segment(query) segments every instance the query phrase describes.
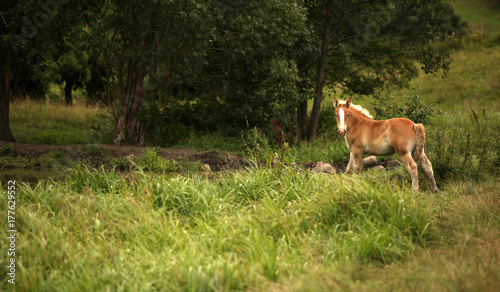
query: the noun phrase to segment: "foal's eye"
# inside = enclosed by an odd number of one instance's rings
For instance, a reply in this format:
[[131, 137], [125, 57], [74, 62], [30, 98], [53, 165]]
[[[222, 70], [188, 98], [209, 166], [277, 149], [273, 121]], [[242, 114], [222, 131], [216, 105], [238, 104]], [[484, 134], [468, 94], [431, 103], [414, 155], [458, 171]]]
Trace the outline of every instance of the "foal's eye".
[[350, 114], [348, 114], [347, 113], [346, 118], [348, 118]]

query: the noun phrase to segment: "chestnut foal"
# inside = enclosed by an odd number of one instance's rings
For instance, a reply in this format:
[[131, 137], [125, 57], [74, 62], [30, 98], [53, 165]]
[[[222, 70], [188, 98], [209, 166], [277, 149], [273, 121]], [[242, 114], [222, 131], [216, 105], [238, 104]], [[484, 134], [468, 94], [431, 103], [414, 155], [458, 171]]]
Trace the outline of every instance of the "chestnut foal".
[[353, 171], [358, 172], [361, 168], [361, 161], [364, 154], [383, 156], [397, 153], [407, 168], [411, 176], [413, 189], [415, 192], [419, 192], [418, 174], [416, 162], [420, 162], [425, 173], [429, 179], [432, 193], [438, 191], [434, 177], [432, 165], [424, 153], [425, 132], [422, 124], [416, 124], [410, 120], [405, 118], [395, 118], [387, 120], [375, 121], [365, 108], [351, 104], [351, 97], [348, 97], [346, 101], [339, 100], [335, 97], [334, 101], [335, 111], [339, 134], [345, 138], [346, 144], [350, 152], [350, 159], [347, 168], [347, 172]]

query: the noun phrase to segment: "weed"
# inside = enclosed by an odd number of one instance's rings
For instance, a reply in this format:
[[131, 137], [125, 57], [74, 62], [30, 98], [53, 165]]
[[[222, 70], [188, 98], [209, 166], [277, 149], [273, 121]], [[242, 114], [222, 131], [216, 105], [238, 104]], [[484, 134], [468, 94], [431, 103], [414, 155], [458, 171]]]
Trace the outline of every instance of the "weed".
[[247, 156], [256, 161], [263, 160], [270, 163], [272, 161], [272, 157], [269, 157], [269, 153], [271, 148], [267, 136], [263, 133], [255, 126], [254, 129], [245, 131], [247, 132], [241, 135], [242, 142]]
[[96, 169], [91, 168], [85, 165], [77, 165], [75, 169], [69, 174], [72, 180], [71, 187], [78, 192], [83, 192], [85, 188], [89, 189], [98, 194], [111, 194], [122, 193], [126, 188], [126, 183], [119, 173], [116, 172], [115, 169], [107, 170], [103, 167]]
[[11, 156], [13, 156], [14, 152], [14, 148], [12, 144], [8, 144], [0, 148], [0, 157]]
[[84, 133], [87, 142], [91, 144], [111, 144], [114, 130], [114, 122], [110, 113], [108, 112], [100, 112], [96, 114], [95, 120], [89, 129], [85, 130]]
[[151, 171], [160, 172], [175, 172], [179, 169], [179, 165], [175, 160], [165, 159], [161, 158], [158, 154], [159, 148], [149, 148], [144, 151], [143, 157], [139, 161], [139, 165], [143, 165], [144, 168]]
[[84, 148], [84, 153], [85, 153], [90, 156], [94, 157], [99, 156], [103, 156], [104, 152], [104, 148], [102, 146], [92, 145], [86, 145]]
[[107, 165], [112, 168], [115, 168], [119, 170], [126, 170], [129, 168], [130, 164], [129, 160], [128, 159], [124, 157], [120, 157], [118, 158], [112, 157], [107, 161]]

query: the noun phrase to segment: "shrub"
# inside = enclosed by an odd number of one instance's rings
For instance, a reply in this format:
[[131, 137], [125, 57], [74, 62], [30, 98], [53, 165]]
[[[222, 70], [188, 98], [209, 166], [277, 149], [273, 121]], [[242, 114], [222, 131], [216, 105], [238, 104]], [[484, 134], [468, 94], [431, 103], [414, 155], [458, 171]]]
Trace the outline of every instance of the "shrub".
[[328, 104], [328, 105], [322, 108], [319, 118], [318, 125], [318, 135], [325, 135], [329, 136], [333, 134], [334, 135], [336, 136], [336, 129], [337, 127], [335, 113], [335, 109], [332, 104]]
[[440, 127], [429, 127], [427, 133], [426, 145], [430, 150], [428, 154], [429, 158], [433, 164], [434, 172], [437, 177], [444, 178], [482, 180], [486, 179], [491, 176], [498, 176], [500, 173], [499, 169], [500, 163], [499, 157], [500, 155], [500, 114], [493, 112], [493, 113], [483, 110], [482, 114], [478, 115], [475, 111], [471, 110], [468, 118], [464, 119], [459, 115], [447, 115], [442, 117], [439, 121]]
[[268, 137], [261, 131], [255, 126], [252, 130], [248, 130], [243, 134], [241, 135], [243, 146], [245, 150], [246, 155], [255, 160], [262, 159], [266, 160], [266, 155], [270, 150], [270, 143]]
[[7, 156], [13, 156], [14, 152], [14, 149], [12, 144], [7, 144], [9, 145], [6, 145], [1, 148], [0, 149], [0, 157]]
[[431, 123], [430, 118], [436, 114], [436, 112], [433, 108], [435, 104], [425, 104], [421, 97], [415, 92], [413, 92], [408, 95], [403, 97], [404, 106], [399, 105], [398, 101], [395, 97], [386, 95], [378, 95], [374, 96], [375, 100], [373, 104], [377, 119], [387, 119], [399, 117], [407, 118], [417, 123], [422, 123], [427, 125]]
[[188, 135], [192, 130], [192, 109], [189, 102], [183, 103], [173, 100], [166, 105], [164, 105], [157, 101], [150, 101], [144, 103], [139, 114], [139, 120], [145, 128], [145, 137], [146, 143], [165, 147], [180, 143], [185, 140]]
[[139, 160], [139, 164], [145, 168], [151, 171], [160, 172], [173, 172], [177, 171], [179, 167], [178, 163], [174, 160], [166, 159], [161, 158], [158, 154], [158, 148], [149, 148], [144, 151], [144, 156]]

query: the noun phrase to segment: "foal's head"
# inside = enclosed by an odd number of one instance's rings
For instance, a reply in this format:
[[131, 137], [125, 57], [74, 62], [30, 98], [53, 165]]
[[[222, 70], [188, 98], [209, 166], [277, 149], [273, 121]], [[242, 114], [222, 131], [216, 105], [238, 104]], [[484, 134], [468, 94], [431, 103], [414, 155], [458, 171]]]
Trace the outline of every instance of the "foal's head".
[[335, 108], [335, 114], [338, 127], [338, 131], [341, 136], [345, 136], [347, 132], [347, 121], [350, 115], [351, 111], [351, 97], [348, 97], [346, 101], [342, 101], [338, 100], [335, 96], [333, 103]]

